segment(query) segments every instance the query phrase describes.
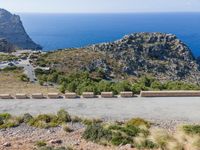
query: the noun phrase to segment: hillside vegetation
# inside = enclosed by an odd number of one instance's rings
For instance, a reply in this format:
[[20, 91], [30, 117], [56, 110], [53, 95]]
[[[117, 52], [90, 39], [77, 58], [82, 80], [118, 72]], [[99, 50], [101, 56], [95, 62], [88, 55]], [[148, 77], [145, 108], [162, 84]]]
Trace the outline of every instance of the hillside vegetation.
[[67, 91], [80, 93], [87, 91], [92, 91], [96, 94], [99, 94], [103, 91], [113, 91], [116, 95], [121, 91], [133, 91], [134, 93], [138, 93], [142, 90], [195, 90], [199, 89], [200, 74], [198, 62], [188, 47], [174, 35], [161, 33], [137, 33], [128, 35], [117, 41], [110, 43], [105, 43], [89, 46], [84, 48], [68, 49], [60, 50], [39, 55], [33, 64], [43, 67], [49, 67], [51, 71], [43, 71], [40, 69], [36, 69], [36, 74], [41, 85], [48, 83], [57, 83], [60, 87], [60, 91], [63, 92]]
[[117, 41], [110, 43], [106, 43], [94, 45], [88, 47], [76, 49], [69, 49], [52, 52], [39, 56], [38, 61], [35, 63], [42, 66], [47, 66], [60, 72], [67, 73], [65, 74], [73, 73], [79, 71], [86, 71], [92, 74], [97, 74], [101, 73], [105, 76], [101, 77], [105, 79], [116, 80], [122, 80], [125, 78], [138, 78], [142, 76], [153, 76], [161, 82], [166, 81], [181, 81], [193, 83], [199, 83], [200, 77], [199, 65], [193, 55], [190, 49], [181, 41], [174, 35], [170, 34], [158, 33], [137, 33], [128, 35]]

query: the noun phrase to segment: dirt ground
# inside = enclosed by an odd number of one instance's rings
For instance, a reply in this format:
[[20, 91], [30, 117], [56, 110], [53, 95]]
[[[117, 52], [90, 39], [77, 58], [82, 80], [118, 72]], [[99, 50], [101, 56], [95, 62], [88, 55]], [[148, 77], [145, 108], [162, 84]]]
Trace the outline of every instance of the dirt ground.
[[24, 82], [20, 80], [20, 75], [21, 77], [22, 73], [21, 71], [11, 71], [7, 72], [0, 72], [0, 94], [3, 94], [8, 93], [13, 95], [17, 93], [24, 93], [28, 94], [33, 93], [45, 93], [43, 94], [54, 92], [58, 92], [58, 89], [53, 87], [47, 86], [46, 87], [42, 86], [41, 86], [37, 83], [30, 83]]

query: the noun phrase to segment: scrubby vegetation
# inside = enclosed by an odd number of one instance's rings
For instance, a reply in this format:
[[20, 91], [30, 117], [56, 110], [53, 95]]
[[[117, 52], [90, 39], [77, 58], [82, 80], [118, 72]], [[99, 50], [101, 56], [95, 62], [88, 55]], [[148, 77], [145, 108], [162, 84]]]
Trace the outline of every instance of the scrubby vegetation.
[[55, 148], [51, 146], [45, 146], [37, 148], [37, 150], [74, 150], [70, 148], [60, 147]]
[[187, 125], [183, 126], [183, 129], [185, 133], [193, 135], [199, 135], [200, 137], [200, 125]]
[[71, 118], [69, 114], [65, 110], [61, 110], [59, 111], [58, 111], [57, 115], [54, 115], [42, 114], [30, 119], [27, 123], [28, 123], [28, 125], [40, 128], [45, 128], [56, 127], [63, 124], [71, 121]]
[[63, 73], [56, 71], [57, 70], [44, 71], [40, 69], [36, 69], [36, 74], [38, 78], [41, 85], [47, 82], [51, 83], [55, 83], [59, 85], [60, 86], [59, 90], [63, 93], [67, 91], [71, 92], [75, 92], [79, 94], [81, 94], [84, 92], [94, 92], [95, 94], [99, 94], [102, 92], [107, 92], [111, 91], [115, 94], [119, 94], [122, 91], [132, 91], [135, 93], [140, 93], [141, 90], [199, 90], [200, 86], [193, 84], [178, 81], [174, 81], [166, 82], [162, 83], [156, 80], [155, 78], [146, 76], [142, 77], [137, 80], [124, 80], [116, 82], [112, 81], [105, 80], [100, 78], [93, 78], [90, 74], [89, 72], [84, 72], [74, 73], [67, 75]]
[[[136, 145], [134, 138], [138, 137], [139, 135], [145, 137], [147, 137], [149, 133], [147, 127], [146, 129], [141, 127], [132, 125], [128, 123], [122, 124], [106, 124], [94, 123], [92, 124], [87, 126], [87, 127], [84, 133], [83, 134], [83, 138], [85, 138], [87, 140], [95, 142], [100, 144], [109, 145], [117, 145], [115, 146], [122, 145], [131, 144], [134, 146], [142, 146], [139, 144]], [[146, 140], [144, 144], [143, 142], [143, 148], [145, 148], [150, 147], [154, 148], [157, 146], [152, 141], [148, 141]], [[146, 147], [145, 145], [146, 143]]]
[[47, 146], [47, 143], [44, 141], [38, 141], [35, 143], [36, 149], [37, 150], [73, 150], [73, 149], [69, 147], [70, 148], [62, 147], [56, 147], [56, 148], [51, 146]]
[[7, 54], [0, 54], [0, 62], [7, 61], [15, 61], [19, 59], [19, 58], [13, 55]]
[[[113, 122], [115, 123], [104, 122], [99, 119], [85, 119], [77, 117], [72, 117], [64, 110], [60, 110], [56, 115], [50, 114], [41, 114], [37, 116], [32, 116], [27, 113], [20, 117], [13, 116], [7, 113], [0, 114], [0, 129], [7, 128], [17, 127], [22, 123], [39, 128], [48, 128], [60, 126], [62, 127], [64, 131], [69, 133], [75, 130], [69, 126], [68, 122], [78, 122], [83, 125], [85, 125], [85, 130], [82, 135], [85, 140], [90, 141], [106, 146], [119, 146], [129, 144], [133, 147], [137, 149], [149, 149], [172, 150], [187, 150], [188, 148], [192, 150], [195, 149], [195, 150], [200, 148], [199, 142], [200, 142], [200, 125], [185, 125], [181, 126], [179, 130], [175, 131], [174, 133], [166, 131], [167, 130], [152, 127], [153, 124], [141, 118], [137, 118], [131, 119], [125, 122]], [[35, 144], [38, 150], [60, 150], [71, 149], [64, 147], [56, 148], [47, 146], [49, 145], [44, 141], [39, 140]]]
[[110, 124], [106, 123], [94, 123], [90, 125], [88, 125], [84, 133], [83, 134], [83, 138], [90, 141], [100, 144], [105, 145], [113, 145], [117, 146], [122, 145], [131, 144], [131, 146], [137, 149], [150, 149], [173, 150], [180, 150], [195, 149], [199, 149], [200, 147], [199, 143], [200, 139], [199, 129], [199, 125], [188, 125], [182, 126], [180, 131], [177, 131], [173, 134], [162, 129], [155, 128], [151, 128], [151, 123], [142, 119], [138, 118], [134, 119], [132, 119], [126, 122], [121, 124], [115, 123]]
[[62, 109], [61, 110], [57, 112], [57, 115], [49, 114], [42, 114], [34, 117], [31, 115], [27, 113], [25, 114], [21, 117], [16, 117], [12, 116], [9, 114], [8, 113], [0, 114], [0, 128], [7, 128], [19, 126], [21, 123], [25, 123], [31, 126], [33, 126], [39, 128], [45, 128], [56, 127], [60, 125], [64, 124], [71, 121], [71, 118], [67, 111], [66, 111]]
[[23, 122], [23, 121], [21, 117], [17, 117], [11, 116], [11, 115], [7, 113], [2, 113], [4, 114], [0, 114], [0, 129], [4, 128], [8, 128], [15, 127], [19, 125], [21, 125], [19, 124]]

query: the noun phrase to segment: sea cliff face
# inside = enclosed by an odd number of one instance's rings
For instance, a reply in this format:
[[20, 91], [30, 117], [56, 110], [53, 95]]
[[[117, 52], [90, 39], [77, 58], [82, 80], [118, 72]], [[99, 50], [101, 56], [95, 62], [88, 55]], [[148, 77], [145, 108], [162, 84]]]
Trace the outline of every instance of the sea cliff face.
[[14, 15], [7, 11], [3, 9], [0, 9], [0, 38], [6, 39], [9, 43], [11, 43], [19, 48], [24, 49], [41, 49], [43, 48], [39, 45], [33, 42], [29, 36], [27, 34], [24, 28], [19, 16], [18, 15]]
[[185, 44], [174, 35], [170, 34], [160, 33], [136, 33], [129, 35], [125, 36], [121, 39], [110, 43], [105, 43], [93, 45], [84, 48], [74, 49], [69, 49], [47, 53], [46, 55], [39, 58], [37, 62], [42, 62], [48, 66], [52, 68], [63, 72], [68, 73], [76, 71], [88, 71], [91, 73], [103, 73], [105, 79], [122, 79], [125, 77], [140, 77], [145, 75], [149, 75], [155, 77], [161, 81], [174, 81], [176, 80], [197, 83], [200, 83], [200, 76], [199, 65], [196, 60], [191, 51]]

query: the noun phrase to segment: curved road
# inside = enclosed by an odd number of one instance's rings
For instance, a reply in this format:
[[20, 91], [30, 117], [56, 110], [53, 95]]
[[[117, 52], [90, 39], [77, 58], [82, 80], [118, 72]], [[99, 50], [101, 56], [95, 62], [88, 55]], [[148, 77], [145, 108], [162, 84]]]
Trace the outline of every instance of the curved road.
[[51, 100], [47, 99], [39, 100], [35, 100], [31, 99], [27, 100], [0, 100], [0, 113], [6, 112], [17, 115], [27, 113], [35, 114], [48, 113], [56, 113], [59, 109], [63, 108], [67, 110], [70, 114], [75, 115], [81, 116], [98, 118], [102, 118], [110, 120], [120, 120], [129, 119], [135, 117], [141, 117], [146, 119], [167, 120], [174, 120], [185, 121], [200, 122], [200, 98], [196, 97], [190, 98], [191, 97], [180, 98], [182, 97], [176, 98], [142, 98], [130, 98], [124, 99], [120, 98], [104, 99], [99, 98], [93, 99], [73, 99], [69, 100], [65, 99]]

